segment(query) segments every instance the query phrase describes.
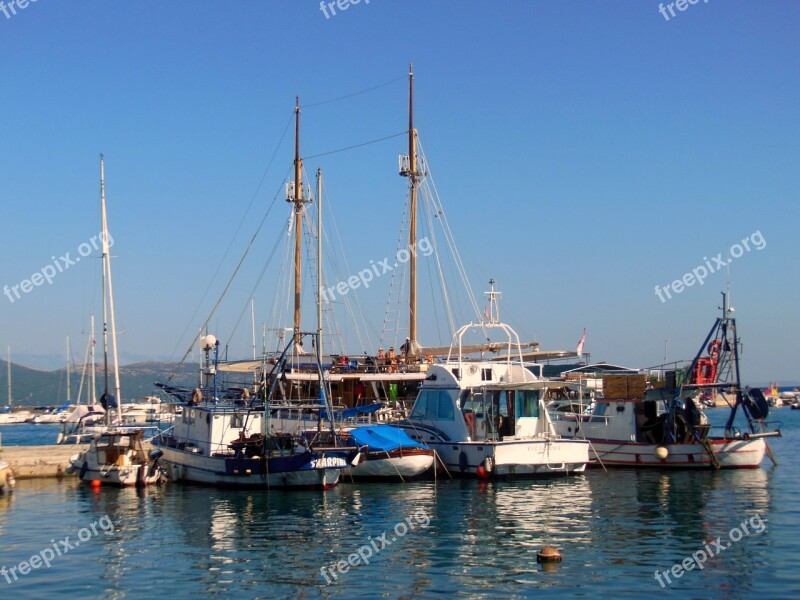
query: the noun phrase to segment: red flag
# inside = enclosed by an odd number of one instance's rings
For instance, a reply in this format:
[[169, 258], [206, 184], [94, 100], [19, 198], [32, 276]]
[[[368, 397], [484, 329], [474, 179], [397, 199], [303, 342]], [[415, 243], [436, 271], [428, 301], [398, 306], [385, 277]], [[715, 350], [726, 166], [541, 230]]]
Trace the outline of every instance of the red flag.
[[580, 339], [578, 343], [577, 350], [577, 354], [579, 357], [582, 356], [584, 343], [585, 342], [586, 334], [586, 330], [584, 327], [582, 336]]

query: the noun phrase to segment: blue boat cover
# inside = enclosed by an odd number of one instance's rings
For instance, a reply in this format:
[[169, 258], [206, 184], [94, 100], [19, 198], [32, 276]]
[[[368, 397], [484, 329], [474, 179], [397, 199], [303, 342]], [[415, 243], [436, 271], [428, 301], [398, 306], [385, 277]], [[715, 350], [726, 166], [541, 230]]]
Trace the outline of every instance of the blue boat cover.
[[[383, 406], [380, 402], [368, 405], [345, 409], [344, 411], [334, 411], [334, 419], [339, 420], [349, 418], [354, 418], [361, 414], [368, 414], [376, 412]], [[328, 419], [328, 410], [323, 410], [319, 412], [322, 419]]]
[[350, 431], [351, 436], [359, 446], [368, 445], [371, 451], [393, 451], [402, 448], [428, 449], [428, 446], [411, 438], [400, 428], [389, 425], [372, 425], [355, 428]]

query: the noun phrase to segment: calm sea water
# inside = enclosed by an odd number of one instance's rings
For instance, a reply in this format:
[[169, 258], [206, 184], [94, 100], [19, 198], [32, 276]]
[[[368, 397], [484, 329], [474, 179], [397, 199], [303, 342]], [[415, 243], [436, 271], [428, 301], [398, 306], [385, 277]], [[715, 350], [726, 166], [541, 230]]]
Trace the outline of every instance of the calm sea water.
[[[450, 481], [435, 483], [340, 485], [330, 492], [234, 492], [171, 484], [147, 490], [91, 489], [72, 480], [20, 482], [14, 494], [0, 498], [0, 567], [17, 567], [18, 580], [10, 583], [0, 574], [0, 598], [150, 598], [154, 597], [319, 598], [473, 598], [606, 597], [637, 598], [662, 595], [689, 598], [795, 598], [800, 596], [800, 505], [796, 483], [800, 474], [793, 451], [800, 428], [800, 412], [783, 408], [773, 413], [784, 422], [784, 438], [769, 441], [781, 465], [746, 471], [702, 472], [593, 471], [579, 478], [487, 484], [474, 481]], [[653, 576], [708, 546], [718, 537], [730, 546], [694, 569], [662, 587]], [[319, 570], [368, 547], [373, 551], [369, 564], [359, 564], [327, 582]], [[62, 551], [68, 545], [74, 546], [27, 575], [19, 575], [19, 563], [56, 546]], [[545, 545], [558, 546], [565, 559], [551, 571], [536, 563], [536, 552]], [[12, 427], [3, 427], [4, 444], [9, 442]], [[723, 411], [710, 411], [715, 422], [725, 417]], [[742, 521], [748, 520], [749, 536], [741, 532]]]

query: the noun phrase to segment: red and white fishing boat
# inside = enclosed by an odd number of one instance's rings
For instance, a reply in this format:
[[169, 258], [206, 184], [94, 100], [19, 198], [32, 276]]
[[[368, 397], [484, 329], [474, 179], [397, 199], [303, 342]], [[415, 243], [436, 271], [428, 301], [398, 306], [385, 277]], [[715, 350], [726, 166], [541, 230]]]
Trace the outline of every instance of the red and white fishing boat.
[[[742, 388], [740, 384], [739, 359], [739, 344], [733, 310], [729, 307], [727, 294], [723, 293], [723, 315], [717, 320], [688, 369], [684, 371], [682, 384], [668, 388], [647, 390], [647, 375], [616, 375], [604, 377], [603, 397], [596, 399], [592, 413], [553, 413], [554, 423], [559, 435], [588, 439], [592, 446], [592, 463], [612, 467], [680, 468], [759, 468], [766, 452], [775, 461], [765, 437], [780, 436], [780, 431], [769, 431], [768, 415], [769, 407], [762, 392], [756, 388]], [[729, 400], [730, 414], [721, 435], [713, 435], [707, 419], [698, 405], [700, 395], [709, 391]], [[740, 408], [746, 422], [746, 429], [740, 430], [733, 424]]]

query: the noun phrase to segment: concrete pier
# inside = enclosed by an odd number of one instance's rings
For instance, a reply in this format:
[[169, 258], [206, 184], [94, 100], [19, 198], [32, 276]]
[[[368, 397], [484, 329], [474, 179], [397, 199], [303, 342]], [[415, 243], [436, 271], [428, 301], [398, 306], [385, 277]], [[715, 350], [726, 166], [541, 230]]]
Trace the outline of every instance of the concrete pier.
[[3, 446], [0, 450], [0, 458], [9, 463], [17, 479], [59, 478], [66, 476], [64, 471], [68, 465], [70, 456], [86, 449], [89, 445], [43, 445], [41, 446]]

